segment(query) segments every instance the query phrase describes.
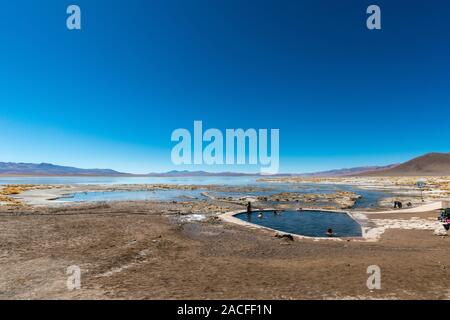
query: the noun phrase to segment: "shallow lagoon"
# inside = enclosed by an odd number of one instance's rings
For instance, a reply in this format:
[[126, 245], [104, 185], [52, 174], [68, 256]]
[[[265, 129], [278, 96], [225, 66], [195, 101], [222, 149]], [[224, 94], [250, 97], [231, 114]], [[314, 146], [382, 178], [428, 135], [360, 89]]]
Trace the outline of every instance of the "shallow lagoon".
[[[0, 177], [0, 185], [11, 184], [87, 185], [123, 185], [128, 184], [132, 185], [149, 184], [194, 185], [214, 185], [230, 187], [234, 186], [243, 187], [262, 188], [266, 190], [247, 192], [218, 192], [211, 191], [210, 193], [216, 196], [237, 198], [248, 196], [264, 196], [284, 192], [313, 193], [333, 193], [339, 191], [352, 191], [363, 196], [355, 203], [355, 208], [368, 208], [377, 204], [380, 199], [392, 196], [392, 193], [381, 191], [360, 189], [356, 187], [347, 185], [303, 183], [296, 184], [284, 183], [273, 183], [256, 181], [261, 177], [257, 176], [210, 176], [206, 177]], [[113, 191], [80, 193], [76, 193], [62, 199], [64, 201], [115, 201], [138, 200], [159, 200], [166, 201], [171, 200], [175, 201], [190, 198], [204, 199], [199, 190], [192, 190], [193, 194], [189, 194], [188, 190], [166, 190], [164, 191]]]
[[0, 185], [11, 184], [44, 184], [55, 185], [59, 184], [64, 185], [72, 184], [77, 185], [96, 185], [101, 184], [108, 185], [131, 184], [172, 184], [187, 185], [191, 184], [200, 185], [243, 185], [256, 183], [256, 180], [260, 178], [259, 176], [228, 176], [224, 177], [220, 176], [196, 177], [78, 177], [63, 177], [57, 176], [53, 177], [49, 176], [50, 177], [0, 177]]
[[205, 190], [157, 190], [153, 191], [109, 191], [76, 193], [59, 198], [58, 201], [63, 202], [88, 202], [111, 201], [142, 201], [146, 200], [163, 201], [193, 201], [206, 200], [207, 198], [201, 194]]

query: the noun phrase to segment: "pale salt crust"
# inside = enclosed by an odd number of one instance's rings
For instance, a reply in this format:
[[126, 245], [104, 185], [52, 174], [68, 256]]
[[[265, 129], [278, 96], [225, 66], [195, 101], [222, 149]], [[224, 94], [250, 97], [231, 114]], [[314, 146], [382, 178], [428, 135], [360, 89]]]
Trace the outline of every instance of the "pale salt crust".
[[186, 222], [191, 222], [202, 221], [206, 219], [206, 215], [202, 214], [188, 214], [190, 215], [181, 216], [180, 219], [181, 221]]
[[370, 221], [377, 226], [366, 230], [364, 237], [369, 240], [374, 240], [379, 239], [382, 234], [388, 229], [420, 230], [432, 230], [437, 235], [445, 235], [446, 231], [445, 230], [440, 222], [433, 218], [433, 220], [429, 219], [412, 218], [409, 220], [387, 219], [373, 219]]

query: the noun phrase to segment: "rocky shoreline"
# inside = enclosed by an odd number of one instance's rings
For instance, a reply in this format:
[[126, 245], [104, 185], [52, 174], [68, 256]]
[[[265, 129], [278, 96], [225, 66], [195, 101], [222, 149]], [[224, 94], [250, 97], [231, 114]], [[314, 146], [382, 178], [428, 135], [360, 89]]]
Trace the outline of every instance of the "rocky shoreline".
[[293, 202], [305, 204], [319, 204], [326, 207], [328, 206], [337, 207], [341, 209], [347, 209], [352, 208], [355, 204], [357, 200], [361, 198], [361, 196], [353, 192], [343, 191], [339, 191], [334, 193], [321, 194], [309, 193], [305, 194], [297, 193], [285, 192], [272, 195], [265, 197], [258, 197], [257, 199], [261, 201], [279, 202], [283, 203], [284, 202], [291, 203]]
[[[351, 209], [362, 196], [356, 191], [338, 191], [329, 193], [283, 192], [262, 194], [266, 191], [274, 191], [268, 186], [234, 186], [212, 185], [137, 184], [109, 185], [98, 185], [5, 185], [0, 188], [0, 206], [11, 210], [17, 207], [34, 206], [66, 206], [71, 204], [62, 202], [57, 199], [71, 194], [91, 192], [138, 191], [189, 190], [200, 190], [207, 201], [212, 200], [244, 206], [250, 201], [257, 207], [274, 207], [282, 209], [297, 208], [303, 206], [327, 209]], [[403, 177], [395, 178], [358, 177], [320, 178], [290, 177], [262, 178], [259, 180], [271, 184], [281, 183], [291, 183], [297, 190], [303, 184], [328, 184], [354, 186], [362, 190], [383, 190], [390, 193], [395, 191], [395, 195], [387, 196], [376, 203], [371, 204], [370, 211], [379, 208], [393, 208], [394, 201], [401, 201], [404, 205], [409, 204], [414, 207], [423, 204], [450, 197], [450, 177], [442, 177], [422, 178], [425, 182], [425, 189], [419, 190], [414, 183], [420, 178]], [[181, 196], [185, 201], [201, 200], [190, 196]], [[213, 195], [213, 192], [220, 193], [230, 193], [226, 196]]]

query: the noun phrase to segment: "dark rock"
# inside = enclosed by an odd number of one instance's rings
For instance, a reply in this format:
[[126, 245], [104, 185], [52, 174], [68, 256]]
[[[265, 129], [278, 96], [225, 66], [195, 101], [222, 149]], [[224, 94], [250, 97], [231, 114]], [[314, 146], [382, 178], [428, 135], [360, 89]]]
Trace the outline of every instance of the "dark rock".
[[275, 234], [275, 237], [282, 239], [286, 239], [292, 241], [294, 241], [294, 237], [290, 234], [282, 234], [279, 233]]

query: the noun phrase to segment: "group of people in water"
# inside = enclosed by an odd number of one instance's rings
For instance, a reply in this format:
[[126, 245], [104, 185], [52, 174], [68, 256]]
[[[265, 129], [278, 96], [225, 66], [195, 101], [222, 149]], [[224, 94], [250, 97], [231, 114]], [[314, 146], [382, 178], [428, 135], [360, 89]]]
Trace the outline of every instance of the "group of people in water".
[[[450, 228], [450, 208], [447, 208], [442, 210], [438, 220], [443, 223], [444, 228], [448, 231]], [[403, 206], [402, 202], [398, 201], [394, 201], [394, 208], [399, 208], [400, 210]], [[331, 228], [328, 228], [326, 234], [328, 237], [332, 237], [336, 235], [335, 234]], [[251, 202], [248, 202], [247, 207], [247, 214], [252, 214], [252, 207]], [[258, 214], [258, 218], [262, 219], [263, 217], [264, 219], [264, 214], [261, 210]], [[279, 215], [283, 211], [275, 210], [273, 212], [274, 215]], [[410, 207], [413, 205], [409, 202], [406, 206]]]
[[[328, 237], [332, 237], [335, 236], [333, 229], [329, 228], [328, 229], [326, 233], [326, 234]], [[248, 202], [247, 207], [247, 214], [250, 215], [252, 214], [252, 207], [251, 202]], [[274, 210], [272, 211], [274, 215], [279, 215], [283, 212], [279, 210]], [[262, 219], [263, 217], [264, 219], [264, 214], [261, 210], [258, 214], [258, 218]], [[301, 211], [300, 209], [299, 211]]]
[[[251, 202], [248, 202], [247, 207], [247, 214], [251, 214], [252, 213], [252, 209]], [[276, 210], [274, 210], [272, 211], [274, 215], [278, 215], [281, 214], [282, 211]], [[264, 212], [262, 211], [261, 210], [258, 214], [258, 218], [263, 218], [264, 216]]]

